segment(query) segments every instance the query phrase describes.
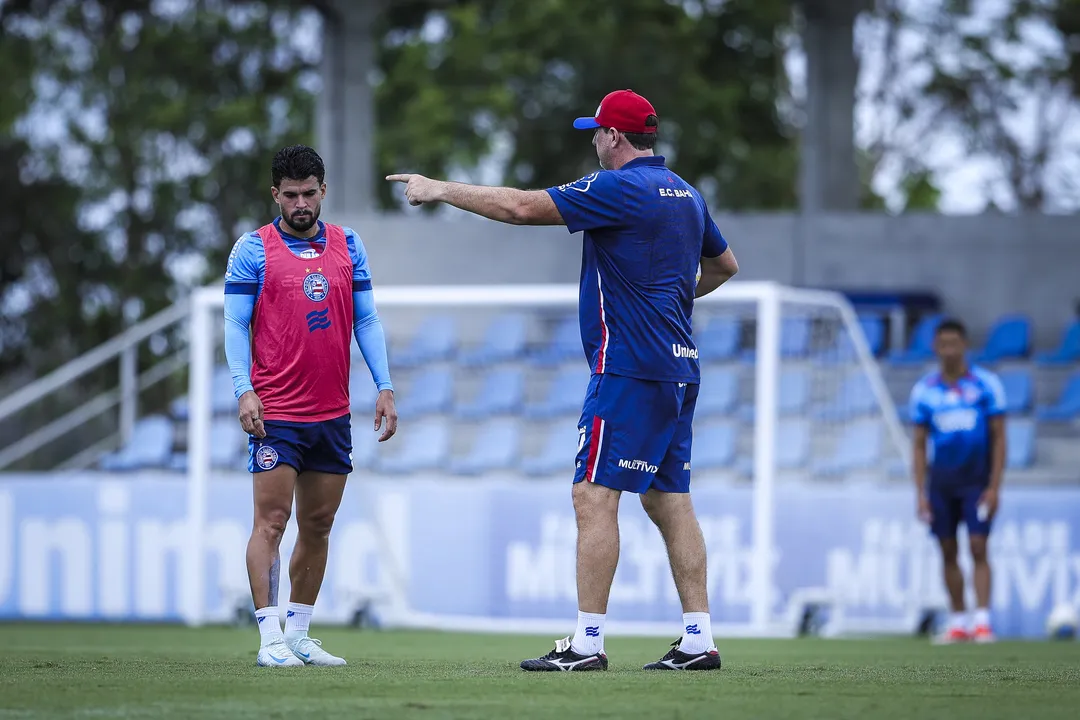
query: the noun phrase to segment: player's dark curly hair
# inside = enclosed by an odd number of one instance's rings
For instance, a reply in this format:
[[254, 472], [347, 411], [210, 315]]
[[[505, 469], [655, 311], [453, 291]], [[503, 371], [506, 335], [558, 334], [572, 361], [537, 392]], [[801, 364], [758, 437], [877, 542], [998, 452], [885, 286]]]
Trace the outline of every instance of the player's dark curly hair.
[[935, 336], [945, 332], [956, 332], [962, 339], [967, 339], [967, 330], [965, 326], [960, 320], [953, 318], [948, 318], [941, 321], [937, 326], [935, 330]]
[[276, 154], [272, 163], [272, 183], [274, 187], [280, 187], [281, 180], [286, 179], [302, 181], [314, 175], [320, 185], [324, 182], [325, 170], [323, 161], [315, 150], [305, 145], [294, 145], [280, 149]]
[[[657, 143], [659, 134], [658, 131], [650, 133], [623, 133], [630, 144], [637, 150], [646, 150], [653, 149]], [[654, 115], [649, 115], [645, 123], [647, 127], [658, 127], [658, 118]]]

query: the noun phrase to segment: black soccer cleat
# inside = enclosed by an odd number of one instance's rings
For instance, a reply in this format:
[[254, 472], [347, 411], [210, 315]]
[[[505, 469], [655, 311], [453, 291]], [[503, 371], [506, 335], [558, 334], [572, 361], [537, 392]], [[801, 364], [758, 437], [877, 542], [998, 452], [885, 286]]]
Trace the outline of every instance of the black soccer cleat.
[[543, 657], [521, 661], [520, 667], [524, 670], [542, 672], [565, 671], [606, 671], [608, 667], [607, 657], [603, 652], [592, 655], [580, 655], [572, 650], [570, 636], [557, 641], [554, 649]]
[[681, 641], [681, 637], [672, 644], [672, 649], [659, 661], [645, 665], [643, 670], [717, 670], [721, 668], [721, 657], [716, 649], [697, 654], [689, 654], [682, 652], [679, 648]]

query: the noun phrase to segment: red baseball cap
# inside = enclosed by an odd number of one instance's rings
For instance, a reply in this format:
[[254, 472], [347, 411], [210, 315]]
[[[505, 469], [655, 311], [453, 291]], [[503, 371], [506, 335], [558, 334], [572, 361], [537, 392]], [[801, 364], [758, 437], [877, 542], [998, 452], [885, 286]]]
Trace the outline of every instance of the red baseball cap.
[[657, 126], [646, 126], [646, 119], [651, 115], [655, 116], [656, 112], [649, 101], [631, 90], [627, 89], [612, 92], [605, 96], [598, 107], [594, 117], [582, 117], [575, 120], [572, 127], [581, 130], [593, 129], [601, 127], [612, 128], [624, 133], [657, 133]]

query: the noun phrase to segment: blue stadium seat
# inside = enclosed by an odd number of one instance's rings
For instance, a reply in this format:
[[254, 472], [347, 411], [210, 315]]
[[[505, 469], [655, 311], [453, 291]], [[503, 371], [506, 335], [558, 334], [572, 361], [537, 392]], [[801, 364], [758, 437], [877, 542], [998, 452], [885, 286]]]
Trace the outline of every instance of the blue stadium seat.
[[574, 315], [568, 315], [561, 319], [556, 326], [548, 343], [532, 355], [532, 359], [535, 364], [545, 366], [553, 366], [572, 360], [579, 360], [584, 358], [584, 354], [581, 340], [578, 317]]
[[421, 371], [411, 384], [407, 391], [402, 393], [398, 405], [399, 416], [413, 419], [426, 415], [449, 411], [453, 401], [454, 378], [452, 373], [448, 368], [438, 367]]
[[972, 360], [981, 363], [995, 363], [1003, 360], [1020, 359], [1027, 357], [1030, 351], [1031, 321], [1027, 317], [1019, 315], [1007, 315], [1000, 318], [991, 329], [986, 345], [982, 350], [972, 353]]
[[934, 359], [933, 346], [933, 341], [936, 328], [943, 318], [942, 314], [931, 314], [921, 319], [913, 330], [907, 349], [895, 349], [889, 354], [888, 359], [892, 364], [903, 365], [917, 365], [926, 363]]
[[[810, 395], [810, 383], [809, 372], [806, 368], [796, 367], [787, 367], [781, 370], [779, 381], [779, 394], [778, 413], [781, 417], [801, 414], [806, 411]], [[740, 417], [747, 422], [752, 422], [755, 418], [755, 406], [751, 404], [740, 409]]]
[[524, 395], [524, 375], [520, 368], [513, 367], [496, 370], [488, 374], [474, 399], [470, 402], [458, 407], [456, 413], [460, 418], [477, 419], [496, 415], [515, 414], [521, 407]]
[[[219, 365], [214, 367], [211, 381], [211, 410], [214, 415], [235, 415], [237, 410], [237, 402], [232, 381], [231, 372], [227, 365]], [[169, 411], [170, 415], [179, 420], [189, 420], [189, 400], [186, 395], [171, 401]]]
[[246, 461], [248, 442], [248, 437], [235, 417], [217, 417], [212, 420], [211, 425], [210, 459], [212, 468], [239, 470], [247, 469]]
[[568, 477], [573, 474], [575, 457], [579, 436], [576, 423], [568, 419], [556, 423], [549, 429], [543, 447], [538, 455], [521, 459], [520, 469], [524, 474], [535, 477], [544, 477], [562, 473]]
[[503, 315], [494, 319], [488, 327], [483, 340], [479, 346], [462, 352], [459, 358], [460, 364], [471, 367], [488, 365], [518, 358], [525, 350], [528, 326], [526, 317], [517, 313]]
[[406, 474], [426, 470], [439, 470], [447, 463], [450, 446], [450, 430], [446, 421], [438, 418], [430, 418], [409, 426], [409, 431], [401, 435], [400, 454], [379, 460], [376, 465], [380, 472], [392, 474]]
[[368, 420], [368, 416], [363, 416], [363, 420], [359, 417], [354, 417], [351, 426], [352, 452], [352, 463], [355, 470], [370, 468], [376, 462], [378, 447], [378, 438], [383, 430], [377, 432], [373, 431], [373, 423]]
[[1041, 406], [1036, 409], [1036, 418], [1041, 421], [1057, 421], [1066, 422], [1080, 418], [1080, 373], [1075, 373], [1071, 375], [1061, 393], [1056, 404], [1049, 406]]
[[[809, 317], [789, 316], [781, 319], [780, 353], [783, 357], [790, 358], [806, 357], [809, 350], [811, 334], [811, 323]], [[756, 348], [745, 350], [742, 354], [743, 361], [752, 362], [756, 360]]]
[[373, 411], [378, 394], [377, 388], [366, 365], [362, 362], [358, 365], [354, 364], [350, 376], [350, 409], [362, 411]]
[[136, 470], [146, 468], [167, 468], [172, 460], [173, 437], [173, 426], [170, 419], [162, 415], [149, 415], [137, 421], [127, 444], [117, 452], [106, 454], [98, 461], [102, 470], [115, 471]]
[[1047, 366], [1067, 365], [1080, 362], [1080, 320], [1076, 320], [1067, 326], [1063, 333], [1059, 346], [1054, 350], [1037, 354], [1035, 359], [1036, 365]]
[[524, 410], [524, 416], [534, 419], [544, 419], [566, 414], [577, 414], [581, 409], [590, 377], [587, 367], [583, 362], [560, 369], [547, 388], [546, 396], [540, 402], [527, 405]]
[[713, 422], [694, 428], [694, 440], [692, 448], [692, 468], [698, 471], [733, 468], [734, 464], [736, 451], [737, 433], [736, 424], [728, 422]]
[[[822, 351], [815, 358], [824, 363], [839, 362], [853, 362], [858, 358], [850, 333], [845, 326], [839, 326], [837, 330], [836, 338], [832, 347]], [[880, 354], [884, 345], [885, 335], [885, 327], [883, 319], [876, 315], [860, 315], [858, 321], [871, 353], [875, 358]]]
[[1035, 463], [1035, 445], [1036, 435], [1034, 422], [1026, 419], [1013, 419], [1006, 422], [1006, 444], [1007, 450], [1006, 465], [1007, 469], [1024, 469], [1031, 468]]
[[1024, 414], [1031, 410], [1033, 395], [1033, 382], [1030, 374], [1023, 370], [1011, 370], [998, 373], [1003, 387], [1006, 399], [1006, 413], [1011, 414]]
[[850, 471], [871, 468], [881, 462], [881, 426], [877, 420], [867, 419], [847, 424], [837, 441], [832, 457], [817, 460], [812, 463], [812, 473], [817, 476], [825, 477], [842, 475]]
[[455, 352], [458, 341], [457, 325], [453, 317], [446, 316], [431, 316], [421, 323], [408, 347], [394, 354], [391, 359], [392, 367], [407, 368], [415, 367], [428, 363], [448, 359]]
[[479, 475], [489, 471], [513, 468], [517, 464], [521, 441], [521, 434], [518, 422], [503, 418], [484, 423], [478, 427], [471, 449], [466, 456], [451, 460], [450, 471], [458, 475]]
[[735, 409], [739, 398], [739, 373], [735, 368], [706, 366], [702, 371], [698, 398], [694, 417], [706, 417], [731, 414]]
[[721, 361], [732, 359], [736, 357], [739, 349], [741, 334], [741, 327], [738, 318], [730, 316], [713, 316], [706, 325], [702, 331], [694, 333], [694, 342], [699, 352], [699, 356], [702, 363]]
[[[811, 438], [811, 428], [808, 420], [801, 418], [791, 418], [779, 421], [777, 428], [775, 461], [777, 470], [793, 470], [805, 467], [810, 458]], [[741, 457], [738, 463], [740, 472], [743, 476], [748, 478], [753, 476], [753, 459], [749, 457]]]
[[876, 407], [876, 399], [868, 376], [860, 370], [847, 374], [836, 395], [825, 405], [815, 409], [813, 414], [815, 418], [820, 420], [843, 421], [856, 417], [873, 413]]

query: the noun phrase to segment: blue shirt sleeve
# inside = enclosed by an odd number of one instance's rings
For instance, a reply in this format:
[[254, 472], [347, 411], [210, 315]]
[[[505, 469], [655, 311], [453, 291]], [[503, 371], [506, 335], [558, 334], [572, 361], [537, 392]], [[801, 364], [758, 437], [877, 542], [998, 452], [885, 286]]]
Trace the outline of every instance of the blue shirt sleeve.
[[251, 363], [250, 348], [250, 327], [256, 298], [254, 294], [235, 294], [225, 294], [224, 313], [225, 354], [231, 373], [236, 398], [253, 389], [250, 376]]
[[909, 407], [909, 414], [912, 421], [915, 425], [924, 426], [930, 425], [932, 417], [931, 411], [924, 399], [926, 389], [926, 385], [924, 381], [919, 381], [913, 388], [910, 396]]
[[547, 189], [548, 194], [552, 197], [570, 233], [612, 227], [620, 227], [626, 224], [627, 218], [622, 188], [615, 174], [607, 171], [598, 171], [571, 183], [557, 186]]
[[354, 335], [374, 381], [379, 391], [393, 389], [389, 371], [384, 330], [376, 310], [373, 291], [369, 289], [353, 292], [354, 310]]
[[992, 417], [1006, 413], [1007, 404], [1007, 400], [1003, 385], [997, 375], [992, 372], [980, 369], [975, 372], [986, 388], [987, 396], [987, 416]]
[[225, 275], [225, 294], [244, 294], [254, 296], [258, 294], [265, 276], [265, 254], [261, 239], [256, 233], [248, 233], [243, 235], [236, 241], [228, 259]]
[[344, 229], [348, 251], [353, 264], [353, 293], [372, 290], [371, 276], [365, 248], [360, 238], [351, 228], [345, 227]]
[[711, 258], [717, 257], [723, 254], [729, 247], [727, 242], [721, 233], [706, 207], [705, 210], [705, 231], [702, 248], [702, 257]]

